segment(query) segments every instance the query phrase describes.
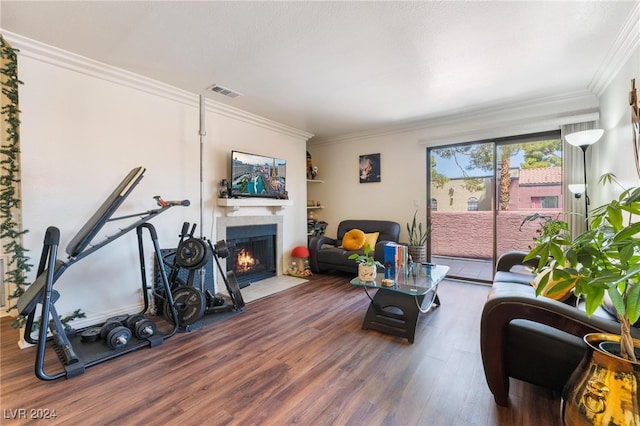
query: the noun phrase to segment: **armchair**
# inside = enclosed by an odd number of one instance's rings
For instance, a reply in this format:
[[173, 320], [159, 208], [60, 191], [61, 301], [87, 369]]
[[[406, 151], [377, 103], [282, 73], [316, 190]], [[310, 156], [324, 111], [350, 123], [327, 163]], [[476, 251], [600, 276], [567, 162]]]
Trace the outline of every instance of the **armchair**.
[[389, 242], [399, 242], [400, 226], [397, 222], [377, 220], [345, 220], [339, 223], [337, 231], [337, 236], [334, 238], [324, 235], [316, 236], [311, 239], [309, 243], [310, 257], [310, 267], [313, 273], [318, 273], [330, 270], [335, 270], [357, 274], [357, 263], [353, 260], [347, 259], [351, 254], [356, 253], [362, 254], [364, 250], [350, 251], [341, 247], [342, 240], [345, 234], [352, 229], [356, 228], [361, 230], [366, 233], [380, 232], [373, 251], [374, 258], [384, 264], [384, 245]]
[[[512, 253], [505, 254], [498, 262], [493, 287], [484, 306], [481, 318], [480, 331], [481, 354], [487, 383], [498, 405], [508, 406], [509, 377], [560, 391], [584, 355], [586, 346], [582, 338], [586, 333], [599, 332], [619, 334], [620, 324], [612, 316], [602, 309], [589, 318], [573, 297], [564, 303], [545, 297], [537, 297], [534, 288], [525, 279], [526, 273], [512, 271], [523, 266], [522, 260], [527, 253]], [[634, 339], [640, 336], [640, 330], [634, 328], [632, 332]], [[507, 274], [523, 274], [521, 276]]]

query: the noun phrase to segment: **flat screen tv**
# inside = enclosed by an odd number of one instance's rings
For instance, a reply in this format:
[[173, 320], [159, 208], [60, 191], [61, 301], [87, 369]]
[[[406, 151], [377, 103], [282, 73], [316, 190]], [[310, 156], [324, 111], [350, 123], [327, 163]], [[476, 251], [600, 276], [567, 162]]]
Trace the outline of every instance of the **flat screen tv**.
[[250, 197], [279, 198], [283, 199], [287, 198], [286, 185], [286, 160], [243, 152], [233, 150], [231, 154], [231, 170], [230, 197]]

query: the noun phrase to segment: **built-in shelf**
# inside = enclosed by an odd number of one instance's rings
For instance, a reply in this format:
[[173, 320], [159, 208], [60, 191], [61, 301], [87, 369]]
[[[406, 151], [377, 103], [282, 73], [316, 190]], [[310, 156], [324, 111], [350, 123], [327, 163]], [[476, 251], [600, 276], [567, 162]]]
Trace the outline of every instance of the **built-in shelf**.
[[243, 207], [267, 207], [276, 208], [280, 210], [292, 204], [291, 200], [263, 198], [218, 198], [216, 203], [218, 206], [225, 207], [229, 210], [236, 211]]
[[309, 210], [316, 209], [321, 209], [324, 207], [322, 206], [307, 206], [308, 211]]
[[324, 183], [324, 181], [322, 180], [311, 179], [307, 179], [307, 183]]

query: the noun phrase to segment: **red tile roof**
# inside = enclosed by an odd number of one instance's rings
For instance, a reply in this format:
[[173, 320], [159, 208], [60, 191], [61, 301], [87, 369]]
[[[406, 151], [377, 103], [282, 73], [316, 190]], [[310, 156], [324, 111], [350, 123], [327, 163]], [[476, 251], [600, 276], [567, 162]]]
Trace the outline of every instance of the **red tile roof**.
[[524, 169], [520, 169], [519, 182], [520, 185], [545, 184], [551, 184], [555, 183], [560, 184], [562, 181], [562, 167], [548, 167], [546, 168]]

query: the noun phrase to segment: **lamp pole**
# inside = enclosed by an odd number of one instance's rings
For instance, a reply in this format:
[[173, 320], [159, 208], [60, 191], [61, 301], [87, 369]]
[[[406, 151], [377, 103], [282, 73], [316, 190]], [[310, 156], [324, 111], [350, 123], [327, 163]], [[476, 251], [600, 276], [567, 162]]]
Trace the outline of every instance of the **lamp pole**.
[[586, 159], [586, 151], [590, 145], [581, 145], [580, 147], [582, 151], [583, 155], [583, 176], [585, 188], [584, 192], [585, 200], [585, 222], [586, 230], [589, 231], [589, 211], [588, 211], [590, 203], [588, 194], [587, 183]]

